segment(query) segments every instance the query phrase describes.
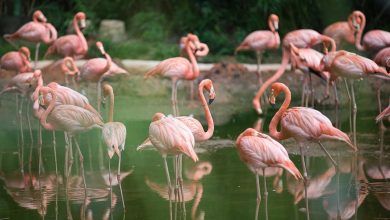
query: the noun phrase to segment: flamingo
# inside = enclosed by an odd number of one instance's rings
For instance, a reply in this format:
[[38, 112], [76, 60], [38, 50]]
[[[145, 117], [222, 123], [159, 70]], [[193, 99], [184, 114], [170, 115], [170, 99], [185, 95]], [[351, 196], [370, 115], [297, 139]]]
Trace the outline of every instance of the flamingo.
[[[40, 123], [45, 129], [50, 130], [62, 131], [66, 132], [65, 138], [67, 146], [70, 148], [70, 152], [66, 152], [65, 155], [70, 154], [72, 159], [72, 137], [76, 134], [88, 131], [94, 128], [100, 128], [104, 125], [99, 115], [95, 114], [90, 111], [75, 105], [56, 105], [57, 96], [57, 92], [53, 89], [49, 89], [49, 93], [51, 94], [51, 99], [47, 108], [42, 114], [40, 118]], [[83, 157], [80, 148], [76, 139], [74, 139], [79, 154], [79, 158], [81, 163], [82, 176], [83, 176], [85, 199], [87, 195], [86, 190], [86, 185], [84, 172], [83, 165]], [[66, 175], [67, 177], [67, 187], [68, 189], [69, 177], [71, 169], [71, 161], [70, 166]], [[45, 99], [39, 99], [39, 105], [46, 106]], [[68, 148], [65, 150], [68, 151]]]
[[17, 51], [11, 51], [6, 53], [2, 56], [0, 60], [0, 64], [1, 68], [7, 70], [11, 71], [15, 71], [18, 73], [31, 72], [32, 70], [31, 64], [30, 61], [30, 50], [26, 47], [22, 47]]
[[74, 85], [75, 86], [76, 86], [75, 77], [79, 76], [80, 72], [78, 68], [75, 63], [74, 59], [71, 57], [66, 57], [62, 59], [60, 59], [42, 69], [43, 79], [45, 83], [56, 82], [62, 84], [68, 85], [69, 83], [69, 77], [72, 77], [72, 81]]
[[[311, 78], [311, 73], [315, 74], [322, 79], [326, 80], [327, 85], [323, 100], [327, 99], [329, 97], [329, 93], [330, 73], [324, 72], [321, 68], [321, 61], [324, 55], [316, 50], [309, 48], [298, 48], [291, 44], [290, 43], [291, 54], [291, 58], [297, 67], [305, 73], [304, 79], [304, 83], [302, 85], [302, 94], [301, 105], [307, 107], [308, 105], [309, 96], [311, 96], [311, 106], [314, 106], [314, 91]], [[309, 94], [305, 94], [306, 92], [308, 81], [308, 76], [310, 84]], [[334, 87], [336, 89], [335, 84]], [[336, 99], [337, 101], [337, 96]]]
[[[188, 40], [186, 46], [187, 55], [189, 56], [190, 62], [186, 59], [182, 57], [177, 57], [171, 58], [164, 60], [156, 66], [151, 69], [145, 73], [145, 78], [148, 78], [154, 75], [158, 74], [167, 77], [171, 78], [172, 84], [172, 106], [174, 115], [178, 117], [177, 98], [177, 84], [178, 80], [182, 79], [187, 80], [192, 80], [196, 79], [199, 75], [199, 70], [195, 55], [196, 57], [200, 48], [198, 38], [193, 35], [188, 35]], [[195, 53], [191, 52], [195, 50]]]
[[81, 67], [80, 72], [81, 72], [80, 77], [84, 80], [88, 82], [97, 82], [97, 108], [100, 113], [101, 95], [101, 83], [105, 78], [121, 74], [128, 74], [127, 70], [122, 69], [112, 62], [111, 56], [105, 51], [102, 43], [99, 41], [96, 42], [96, 46], [105, 58], [94, 58], [89, 60]]
[[360, 14], [356, 21], [353, 21], [353, 25], [357, 30], [356, 35], [355, 46], [358, 50], [363, 51], [378, 51], [386, 47], [390, 47], [390, 32], [385, 31], [381, 30], [374, 30], [368, 31], [364, 36], [362, 41], [362, 37], [363, 33], [365, 27], [366, 21], [364, 14]]
[[[282, 145], [267, 135], [259, 132], [252, 128], [248, 128], [243, 132], [239, 135], [236, 141], [236, 146], [239, 153], [241, 159], [255, 175], [256, 179], [257, 193], [257, 201], [259, 205], [261, 198], [260, 194], [259, 175], [261, 171], [263, 175], [264, 185], [264, 196], [266, 199], [265, 207], [266, 211], [266, 219], [268, 219], [267, 204], [267, 199], [268, 193], [267, 189], [266, 180], [265, 169], [269, 167], [280, 167], [285, 169], [293, 175], [297, 179], [302, 179], [302, 175], [290, 159], [286, 150]], [[256, 212], [256, 220], [258, 215], [258, 212]]]
[[[306, 141], [318, 143], [321, 148], [336, 167], [338, 166], [322, 144], [321, 141], [332, 140], [338, 140], [346, 142], [354, 151], [358, 151], [356, 147], [345, 133], [334, 127], [329, 119], [317, 110], [305, 107], [300, 107], [288, 108], [291, 101], [291, 92], [285, 84], [281, 83], [273, 83], [271, 91], [271, 95], [269, 99], [271, 104], [275, 104], [275, 99], [281, 92], [285, 92], [285, 98], [283, 103], [277, 113], [273, 117], [269, 126], [270, 135], [277, 140], [283, 140], [291, 137], [295, 139], [300, 147], [302, 165], [304, 172], [304, 179], [305, 189], [307, 188], [307, 172], [304, 157], [303, 146]], [[281, 123], [281, 132], [277, 131], [277, 126], [280, 121]], [[306, 208], [308, 211], [308, 200], [306, 199]], [[305, 197], [307, 199], [307, 190], [305, 190]], [[309, 218], [308, 213], [307, 214], [307, 218]]]
[[[180, 44], [179, 42], [180, 52], [180, 56], [184, 57], [188, 57], [187, 53], [186, 48], [185, 46], [189, 38], [188, 37], [188, 36], [192, 36], [195, 38], [200, 42], [199, 45], [198, 51], [196, 51], [195, 52], [195, 48], [191, 51], [194, 53], [196, 52], [196, 58], [203, 57], [207, 55], [209, 51], [208, 45], [199, 41], [199, 39], [197, 35], [190, 33], [187, 34], [187, 35], [180, 38]], [[191, 100], [194, 100], [194, 80], [191, 80], [190, 83], [190, 96]]]
[[[118, 166], [118, 172], [117, 179], [119, 184], [122, 202], [123, 208], [125, 208], [125, 206], [122, 189], [121, 184], [120, 168], [121, 166], [121, 151], [124, 151], [125, 144], [126, 138], [126, 128], [124, 124], [120, 122], [113, 122], [114, 106], [114, 97], [113, 88], [108, 83], [103, 86], [104, 95], [110, 97], [110, 104], [109, 109], [108, 122], [104, 124], [102, 132], [104, 140], [107, 146], [108, 153], [109, 159], [109, 173], [111, 174], [110, 166], [110, 162], [115, 152], [117, 154], [119, 159]], [[112, 194], [111, 176], [110, 179], [110, 189]]]
[[328, 26], [324, 29], [323, 34], [332, 38], [335, 40], [337, 46], [339, 46], [341, 42], [345, 41], [346, 42], [350, 44], [354, 44], [355, 42], [355, 34], [357, 30], [357, 28], [356, 30], [357, 25], [361, 25], [362, 19], [360, 18], [365, 17], [363, 13], [360, 11], [356, 10], [351, 13], [348, 17], [348, 21], [341, 21], [333, 23]]
[[29, 22], [25, 24], [12, 34], [5, 34], [4, 37], [10, 44], [14, 40], [18, 40], [18, 39], [30, 42], [36, 43], [35, 60], [34, 65], [34, 69], [36, 68], [38, 59], [39, 52], [39, 48], [41, 43], [50, 44], [54, 42], [57, 38], [57, 31], [51, 23], [47, 23], [47, 19], [42, 12], [42, 11], [38, 10], [33, 13], [33, 21]]
[[240, 45], [236, 48], [235, 53], [245, 50], [252, 50], [256, 52], [257, 62], [257, 70], [256, 72], [258, 76], [259, 86], [263, 84], [260, 67], [263, 51], [269, 49], [275, 49], [279, 48], [280, 42], [280, 38], [278, 32], [278, 27], [279, 19], [277, 15], [271, 14], [268, 18], [268, 24], [270, 31], [262, 30], [255, 31], [249, 34]]
[[84, 12], [78, 12], [73, 19], [73, 27], [77, 35], [69, 35], [63, 36], [55, 40], [51, 46], [48, 49], [44, 57], [46, 57], [52, 54], [58, 53], [64, 57], [66, 56], [70, 56], [75, 59], [84, 57], [88, 51], [88, 47], [87, 42], [83, 34], [80, 29], [84, 29], [86, 25], [85, 24], [86, 16]]
[[253, 106], [259, 115], [263, 114], [260, 101], [260, 97], [264, 94], [265, 90], [274, 82], [280, 78], [283, 74], [291, 57], [290, 52], [290, 43], [299, 48], [307, 48], [315, 45], [321, 43], [327, 43], [332, 45], [331, 51], [336, 51], [335, 41], [328, 36], [322, 35], [315, 31], [310, 29], [301, 29], [290, 32], [284, 37], [283, 42], [283, 52], [282, 61], [281, 65], [273, 76], [268, 79], [264, 84], [262, 84], [252, 101]]
[[[352, 106], [351, 110], [353, 139], [353, 142], [356, 146], [356, 117], [357, 107], [355, 99], [354, 90], [353, 85], [354, 79], [359, 79], [370, 75], [387, 78], [387, 80], [390, 76], [384, 68], [380, 67], [373, 61], [367, 58], [342, 50], [334, 52], [331, 52], [324, 56], [321, 65], [323, 66], [324, 70], [330, 72], [332, 81], [339, 77], [349, 78], [350, 83], [350, 87], [347, 91], [350, 98]], [[348, 92], [351, 91], [351, 94]]]
[[[169, 191], [170, 211], [171, 209], [171, 185], [167, 163], [166, 158], [168, 154], [173, 154], [175, 155], [183, 153], [189, 157], [195, 162], [199, 160], [197, 155], [194, 150], [195, 141], [194, 136], [189, 128], [183, 123], [179, 120], [173, 117], [168, 116], [168, 117], [161, 113], [156, 113], [153, 117], [151, 123], [149, 127], [149, 138], [155, 148], [159, 151], [163, 158], [164, 162], [165, 170], [167, 181], [169, 187]], [[172, 219], [172, 212], [170, 212], [170, 219]], [[176, 181], [177, 181], [178, 177], [177, 173], [176, 171]], [[176, 170], [177, 171], [177, 164], [178, 164], [176, 159]], [[180, 179], [179, 182], [183, 182]]]

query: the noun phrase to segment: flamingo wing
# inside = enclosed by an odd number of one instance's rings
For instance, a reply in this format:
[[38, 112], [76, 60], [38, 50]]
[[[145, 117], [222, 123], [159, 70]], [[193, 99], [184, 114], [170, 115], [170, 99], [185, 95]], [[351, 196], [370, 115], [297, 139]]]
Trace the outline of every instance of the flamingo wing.
[[194, 136], [195, 140], [200, 140], [204, 134], [205, 133], [203, 128], [200, 122], [196, 119], [192, 117], [188, 116], [181, 116], [175, 118], [179, 120], [183, 123], [189, 128]]

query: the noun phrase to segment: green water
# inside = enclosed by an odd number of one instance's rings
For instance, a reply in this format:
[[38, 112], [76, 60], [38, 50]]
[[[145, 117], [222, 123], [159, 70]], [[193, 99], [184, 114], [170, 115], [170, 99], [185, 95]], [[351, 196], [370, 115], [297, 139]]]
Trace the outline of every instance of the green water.
[[[113, 204], [110, 210], [108, 175], [108, 158], [98, 130], [94, 130], [77, 137], [84, 157], [84, 166], [87, 188], [87, 204], [84, 203], [84, 194], [79, 159], [75, 154], [69, 189], [65, 190], [65, 179], [63, 175], [64, 159], [64, 135], [60, 132], [56, 132], [56, 141], [58, 172], [56, 179], [53, 151], [52, 133], [47, 131], [43, 132], [42, 165], [39, 178], [39, 148], [36, 142], [38, 123], [32, 118], [34, 143], [31, 144], [25, 115], [23, 120], [24, 132], [24, 145], [22, 146], [17, 124], [14, 97], [8, 95], [0, 108], [2, 120], [0, 135], [0, 175], [2, 180], [0, 190], [0, 219], [83, 219], [110, 219], [110, 214], [113, 219], [169, 219], [170, 212], [163, 161], [159, 153], [154, 150], [136, 151], [136, 147], [148, 136], [148, 128], [152, 115], [158, 111], [170, 113], [169, 97], [143, 98], [121, 95], [116, 97], [116, 111], [115, 120], [125, 123], [127, 130], [126, 148], [122, 160], [122, 185], [126, 209], [123, 209], [115, 172], [113, 179]], [[342, 142], [330, 142], [325, 144], [340, 167], [339, 171], [335, 171], [323, 152], [314, 144], [309, 144], [306, 161], [309, 175], [308, 194], [310, 219], [336, 219], [338, 210], [343, 219], [383, 219], [390, 218], [390, 185], [385, 177], [390, 177], [389, 148], [390, 140], [387, 133], [380, 133], [374, 118], [377, 113], [375, 98], [360, 95], [358, 117], [358, 146], [361, 150], [355, 156]], [[214, 138], [198, 146], [200, 162], [195, 164], [186, 157], [183, 162], [185, 216], [180, 204], [172, 204], [173, 217], [179, 219], [254, 219], [256, 211], [256, 192], [255, 177], [240, 160], [234, 145], [235, 138], [245, 129], [254, 125], [258, 119], [251, 107], [249, 97], [236, 104], [215, 102], [211, 107], [216, 123]], [[306, 213], [302, 182], [297, 182], [284, 173], [274, 182], [275, 176], [267, 177], [269, 219], [306, 219]], [[282, 141], [296, 165], [301, 171], [301, 159], [296, 143], [292, 140]], [[205, 124], [204, 116], [200, 107], [187, 108], [187, 102], [180, 102], [182, 114], [192, 113]], [[348, 109], [344, 104], [338, 113], [341, 129], [345, 131], [349, 131]], [[322, 106], [318, 108], [334, 122], [336, 113], [331, 106]], [[268, 131], [268, 125], [276, 109], [269, 108], [266, 117], [262, 118], [264, 132]], [[265, 219], [265, 197], [259, 207], [259, 219]], [[116, 172], [118, 160], [115, 156], [111, 162], [111, 168]], [[263, 179], [260, 175], [261, 190], [263, 194]], [[170, 158], [169, 167], [173, 176], [172, 162]], [[271, 170], [269, 175], [276, 175], [275, 170]], [[20, 165], [23, 150], [23, 166]]]

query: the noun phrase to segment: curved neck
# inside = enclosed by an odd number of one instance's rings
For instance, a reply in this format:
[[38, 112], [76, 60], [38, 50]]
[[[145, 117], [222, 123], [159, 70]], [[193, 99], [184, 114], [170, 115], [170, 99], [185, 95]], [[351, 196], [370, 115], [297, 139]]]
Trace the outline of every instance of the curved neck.
[[272, 21], [272, 19], [268, 19], [268, 24], [269, 28], [272, 32], [276, 32], [275, 29], [274, 25]]
[[204, 140], [206, 140], [210, 139], [213, 134], [214, 130], [214, 124], [210, 110], [207, 102], [203, 93], [204, 85], [205, 84], [200, 84], [198, 90], [198, 95], [203, 106], [204, 112], [205, 112], [205, 116], [207, 121], [208, 127], [207, 131], [205, 132], [203, 136]]
[[[333, 52], [336, 51], [336, 45], [335, 41], [331, 38], [327, 36], [323, 35], [320, 35], [320, 37], [323, 43], [324, 42], [328, 42], [331, 46], [331, 50], [329, 51]], [[323, 52], [326, 54], [327, 52], [328, 51]]]
[[189, 43], [187, 43], [186, 47], [186, 51], [191, 62], [192, 66], [192, 72], [191, 76], [188, 77], [188, 80], [192, 80], [198, 77], [199, 75], [199, 70], [196, 59], [190, 47]]
[[74, 17], [73, 22], [73, 27], [76, 33], [79, 38], [79, 39], [81, 42], [82, 49], [83, 51], [87, 51], [88, 50], [88, 46], [85, 38], [78, 25], [78, 21], [76, 17]]
[[365, 16], [361, 16], [362, 21], [361, 26], [359, 29], [356, 34], [355, 45], [357, 49], [361, 51], [365, 50], [364, 46], [361, 43], [362, 35], [365, 27], [366, 21]]
[[260, 99], [260, 98], [264, 93], [267, 88], [274, 82], [280, 78], [284, 73], [289, 61], [290, 57], [290, 53], [288, 48], [283, 47], [283, 52], [282, 63], [280, 67], [278, 68], [277, 72], [264, 83], [262, 85], [256, 94], [252, 101], [256, 111], [260, 114], [262, 114]]
[[289, 89], [284, 85], [282, 85], [282, 90], [285, 94], [285, 99], [282, 105], [278, 111], [276, 113], [272, 119], [269, 125], [269, 132], [272, 137], [278, 140], [282, 140], [288, 138], [286, 135], [281, 132], [277, 131], [277, 126], [281, 119], [283, 114], [288, 108], [290, 104], [291, 100], [291, 93]]
[[54, 126], [46, 121], [48, 116], [51, 112], [55, 106], [56, 98], [57, 97], [56, 93], [53, 89], [49, 88], [48, 89], [48, 93], [50, 93], [52, 97], [52, 98], [48, 107], [44, 112], [40, 120], [41, 124], [44, 128], [49, 130], [53, 130], [55, 129]]
[[109, 71], [111, 67], [112, 63], [112, 61], [111, 56], [107, 53], [105, 51], [104, 55], [107, 62], [106, 65], [103, 70], [103, 74]]
[[112, 87], [110, 85], [106, 84], [105, 86], [104, 84], [104, 92], [107, 97], [108, 94], [110, 101], [109, 111], [108, 118], [108, 122], [113, 122], [114, 106], [114, 95]]

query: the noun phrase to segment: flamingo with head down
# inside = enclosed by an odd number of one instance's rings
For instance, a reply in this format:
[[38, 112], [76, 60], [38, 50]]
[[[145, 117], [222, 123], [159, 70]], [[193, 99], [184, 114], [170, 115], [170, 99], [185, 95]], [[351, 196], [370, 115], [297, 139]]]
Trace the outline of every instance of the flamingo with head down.
[[56, 82], [62, 84], [69, 85], [69, 79], [70, 77], [73, 83], [73, 86], [77, 86], [76, 85], [75, 79], [79, 76], [80, 72], [78, 68], [75, 63], [74, 59], [71, 57], [66, 57], [63, 59], [58, 60], [47, 66], [42, 69], [43, 78], [45, 83]]
[[290, 32], [284, 37], [283, 42], [283, 53], [281, 66], [278, 69], [275, 74], [262, 84], [252, 101], [253, 106], [259, 115], [263, 114], [261, 106], [260, 98], [271, 84], [280, 78], [284, 73], [290, 59], [291, 59], [291, 55], [290, 44], [292, 44], [298, 48], [306, 48], [311, 47], [322, 42], [325, 46], [325, 42], [326, 43], [331, 45], [331, 51], [336, 51], [336, 45], [334, 40], [328, 36], [322, 35], [315, 31], [310, 29], [301, 29]]
[[0, 61], [0, 65], [1, 69], [12, 71], [19, 73], [31, 72], [32, 71], [32, 67], [30, 61], [30, 50], [26, 47], [22, 47], [17, 51], [11, 51], [6, 53], [1, 57]]

